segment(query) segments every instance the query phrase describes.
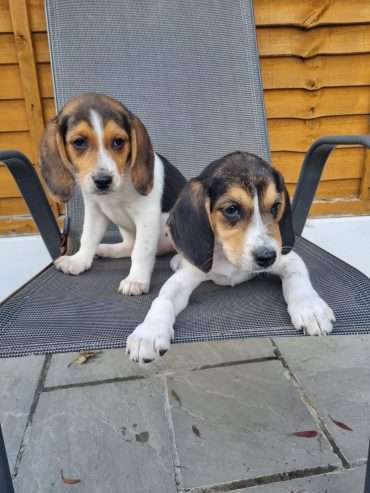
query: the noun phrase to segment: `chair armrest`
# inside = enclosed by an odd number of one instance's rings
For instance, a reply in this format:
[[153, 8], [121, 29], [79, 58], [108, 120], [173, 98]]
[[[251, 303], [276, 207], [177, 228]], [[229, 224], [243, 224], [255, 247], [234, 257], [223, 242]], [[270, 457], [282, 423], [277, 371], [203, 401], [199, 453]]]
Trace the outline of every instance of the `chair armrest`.
[[38, 176], [34, 168], [26, 156], [19, 152], [15, 151], [0, 151], [0, 161], [4, 162], [13, 176], [22, 195], [40, 232], [42, 238], [53, 260], [60, 256], [64, 238], [61, 234], [56, 220]]
[[305, 157], [301, 170], [294, 197], [292, 204], [293, 224], [296, 235], [301, 235], [317, 188], [319, 183], [323, 168], [330, 153], [338, 145], [361, 145], [370, 148], [370, 135], [354, 135], [352, 136], [331, 136], [320, 138], [312, 144]]

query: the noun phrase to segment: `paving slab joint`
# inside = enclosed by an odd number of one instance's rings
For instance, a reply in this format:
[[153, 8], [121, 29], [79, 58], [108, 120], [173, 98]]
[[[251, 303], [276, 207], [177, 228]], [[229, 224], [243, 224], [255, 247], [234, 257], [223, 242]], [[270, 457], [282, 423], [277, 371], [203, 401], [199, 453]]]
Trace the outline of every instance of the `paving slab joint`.
[[141, 380], [148, 377], [138, 375], [132, 375], [134, 376], [121, 377], [117, 377], [108, 379], [96, 380], [91, 380], [91, 381], [57, 385], [53, 386], [44, 386], [41, 392], [52, 392], [60, 390], [65, 390], [92, 386], [96, 386], [114, 383], [129, 382], [134, 381]]
[[344, 469], [350, 469], [351, 465], [349, 461], [345, 456], [335, 441], [328, 428], [323, 417], [319, 413], [314, 404], [306, 392], [303, 386], [290, 367], [280, 350], [278, 346], [272, 338], [271, 341], [274, 347], [274, 352], [281, 363], [288, 373], [287, 377], [297, 389], [303, 403], [306, 407], [323, 434], [329, 442], [333, 452], [340, 460]]
[[33, 397], [29, 412], [17, 455], [14, 467], [13, 473], [13, 477], [17, 476], [19, 468], [24, 452], [26, 444], [26, 438], [32, 424], [33, 419], [40, 397], [40, 396], [44, 389], [44, 384], [46, 380], [47, 374], [51, 364], [51, 360], [52, 356], [50, 354], [45, 356], [43, 364], [40, 373], [35, 391]]
[[251, 488], [257, 486], [261, 486], [269, 484], [282, 482], [325, 474], [340, 470], [337, 466], [328, 465], [326, 466], [320, 466], [288, 472], [277, 473], [269, 475], [253, 478], [241, 480], [236, 480], [231, 482], [206, 486], [202, 487], [198, 487], [186, 490], [185, 489], [178, 493], [225, 493], [237, 490]]
[[248, 359], [217, 363], [214, 364], [202, 365], [191, 369], [191, 371], [199, 371], [217, 368], [221, 368], [226, 367], [242, 365], [246, 364], [259, 363], [270, 361], [276, 361], [278, 358], [275, 356], [264, 356], [266, 357], [252, 358]]
[[181, 470], [181, 465], [176, 443], [174, 423], [173, 423], [171, 407], [169, 395], [169, 390], [168, 385], [167, 376], [163, 375], [162, 378], [164, 390], [164, 408], [170, 435], [171, 437], [171, 443], [173, 455], [174, 465], [174, 474], [176, 487], [178, 493], [181, 493], [185, 491], [183, 485]]

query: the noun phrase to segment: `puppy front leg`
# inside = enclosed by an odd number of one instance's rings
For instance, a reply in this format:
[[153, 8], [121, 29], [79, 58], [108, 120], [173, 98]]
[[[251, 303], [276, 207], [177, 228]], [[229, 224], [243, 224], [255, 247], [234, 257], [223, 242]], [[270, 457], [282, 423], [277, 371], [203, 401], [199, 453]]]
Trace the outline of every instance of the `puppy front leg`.
[[143, 363], [149, 363], [159, 356], [163, 356], [169, 349], [170, 343], [174, 336], [174, 332], [173, 325], [178, 314], [188, 305], [189, 297], [196, 287], [208, 277], [205, 274], [184, 260], [182, 267], [173, 274], [165, 283], [162, 287], [157, 298], [153, 302], [144, 320], [132, 333], [127, 340], [126, 351], [132, 361]]
[[150, 287], [150, 282], [155, 260], [160, 234], [160, 214], [156, 215], [150, 215], [145, 218], [137, 214], [136, 223], [136, 235], [134, 244], [131, 255], [131, 266], [129, 274], [126, 278], [121, 281], [118, 291], [125, 295], [140, 295], [148, 292]]
[[125, 230], [121, 227], [118, 227], [122, 237], [122, 242], [115, 243], [111, 244], [106, 244], [102, 243], [97, 247], [96, 254], [97, 256], [105, 258], [126, 258], [131, 256], [133, 250], [134, 242], [134, 237], [129, 231]]
[[55, 262], [56, 268], [67, 274], [77, 275], [91, 267], [96, 250], [106, 230], [108, 222], [106, 218], [94, 203], [85, 201], [85, 213], [82, 236], [81, 235], [80, 249], [74, 255], [68, 256], [60, 256]]
[[287, 308], [293, 325], [297, 330], [303, 329], [306, 334], [311, 335], [324, 335], [328, 334], [332, 331], [335, 318], [334, 313], [322, 298], [318, 294], [313, 287], [310, 280], [308, 271], [302, 259], [295, 252], [291, 252], [281, 257], [276, 267], [272, 271], [281, 277], [284, 298], [287, 304]]

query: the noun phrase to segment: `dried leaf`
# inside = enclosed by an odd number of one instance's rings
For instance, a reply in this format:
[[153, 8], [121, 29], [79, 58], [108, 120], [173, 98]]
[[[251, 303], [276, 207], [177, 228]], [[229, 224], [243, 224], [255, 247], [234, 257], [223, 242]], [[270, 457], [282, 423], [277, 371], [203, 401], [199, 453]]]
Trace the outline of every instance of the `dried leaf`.
[[63, 469], [61, 469], [60, 474], [61, 474], [61, 478], [64, 484], [70, 485], [74, 485], [80, 483], [81, 481], [80, 479], [76, 479], [66, 478], [63, 473]]
[[292, 435], [299, 437], [306, 438], [313, 438], [317, 436], [318, 434], [319, 433], [315, 430], [307, 430], [305, 431], [301, 431], [292, 433]]
[[180, 407], [182, 406], [182, 402], [178, 394], [173, 390], [171, 390], [170, 395], [175, 401], [177, 401]]
[[91, 351], [87, 351], [83, 352], [80, 352], [78, 356], [71, 361], [67, 366], [68, 367], [72, 366], [73, 364], [77, 365], [81, 365], [84, 364], [91, 359], [96, 357], [98, 354], [97, 352]]
[[340, 421], [335, 420], [332, 416], [329, 415], [329, 417], [332, 421], [335, 424], [342, 429], [348, 431], [353, 431], [353, 429], [346, 424]]
[[199, 429], [194, 425], [192, 425], [192, 430], [195, 435], [199, 438], [201, 438], [201, 435]]

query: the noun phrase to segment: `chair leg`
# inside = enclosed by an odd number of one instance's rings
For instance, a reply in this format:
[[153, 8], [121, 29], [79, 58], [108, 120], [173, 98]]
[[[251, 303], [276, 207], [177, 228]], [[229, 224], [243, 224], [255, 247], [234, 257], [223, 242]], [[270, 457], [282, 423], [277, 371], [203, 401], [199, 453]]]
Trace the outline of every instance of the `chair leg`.
[[370, 493], [370, 441], [369, 443], [368, 459], [366, 469], [365, 488], [364, 493]]
[[3, 437], [1, 428], [0, 424], [0, 489], [1, 493], [14, 493], [13, 483], [10, 470], [7, 456]]

